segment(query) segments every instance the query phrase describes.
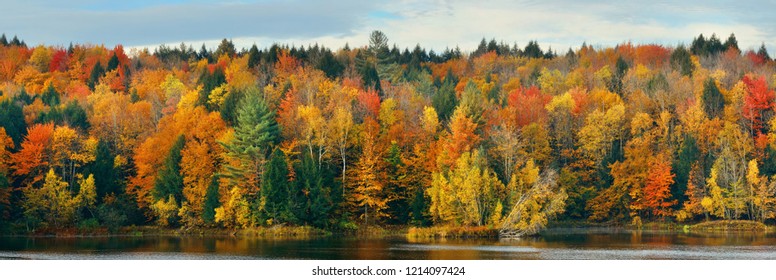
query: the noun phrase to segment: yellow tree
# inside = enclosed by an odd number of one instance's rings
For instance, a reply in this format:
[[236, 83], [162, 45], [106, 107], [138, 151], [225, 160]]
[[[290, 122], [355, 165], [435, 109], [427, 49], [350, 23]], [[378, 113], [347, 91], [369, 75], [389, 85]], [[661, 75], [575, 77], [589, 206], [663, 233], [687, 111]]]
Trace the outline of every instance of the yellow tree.
[[377, 140], [379, 126], [373, 118], [369, 117], [364, 124], [365, 128], [361, 138], [362, 153], [354, 167], [351, 185], [355, 205], [363, 210], [361, 216], [364, 220], [365, 224], [369, 224], [370, 210], [373, 221], [377, 221], [381, 218], [385, 217], [385, 210], [388, 206], [390, 199], [384, 192], [385, 186], [385, 180], [383, 154], [384, 149], [379, 146]]
[[479, 152], [464, 152], [457, 160], [454, 168], [449, 171], [432, 173], [432, 184], [426, 191], [430, 198], [430, 213], [435, 221], [446, 224], [465, 225], [485, 225], [489, 220], [493, 221], [501, 219], [488, 219], [494, 216], [500, 217], [500, 198], [497, 194], [504, 192], [504, 186], [487, 166]]
[[442, 143], [442, 150], [437, 162], [441, 166], [453, 167], [461, 155], [473, 149], [480, 140], [480, 138], [475, 132], [477, 125], [472, 119], [466, 116], [465, 108], [459, 106], [454, 112], [449, 125], [449, 137], [441, 139]]
[[572, 117], [572, 111], [575, 107], [575, 101], [569, 91], [561, 95], [554, 96], [545, 107], [549, 115], [550, 134], [554, 141], [555, 147], [558, 152], [573, 148], [573, 131], [574, 125]]
[[717, 184], [718, 176], [718, 172], [716, 167], [712, 167], [709, 178], [707, 179], [706, 183], [708, 191], [709, 191], [708, 196], [704, 197], [701, 202], [702, 207], [710, 214], [718, 217], [723, 219], [727, 217], [726, 214], [728, 211], [724, 200], [722, 188]]
[[577, 134], [579, 141], [578, 143], [580, 148], [588, 157], [592, 158], [595, 162], [600, 164], [602, 160], [608, 153], [611, 149], [612, 142], [619, 139], [621, 137], [625, 111], [625, 107], [621, 104], [618, 104], [605, 111], [597, 109], [591, 113], [586, 117], [585, 126], [581, 128]]
[[220, 168], [219, 156], [223, 151], [216, 139], [220, 138], [226, 130], [226, 125], [217, 112], [206, 113], [200, 107], [191, 113], [191, 117], [200, 120], [193, 125], [188, 134], [188, 139], [181, 153], [181, 159], [180, 166], [184, 184], [183, 195], [193, 216], [197, 217], [197, 221], [201, 218], [206, 194], [208, 187], [212, 181], [212, 177]]
[[776, 183], [764, 176], [760, 176], [759, 168], [755, 159], [749, 161], [747, 172], [747, 181], [749, 189], [748, 190], [752, 198], [750, 202], [750, 217], [763, 222], [767, 219], [776, 217]]

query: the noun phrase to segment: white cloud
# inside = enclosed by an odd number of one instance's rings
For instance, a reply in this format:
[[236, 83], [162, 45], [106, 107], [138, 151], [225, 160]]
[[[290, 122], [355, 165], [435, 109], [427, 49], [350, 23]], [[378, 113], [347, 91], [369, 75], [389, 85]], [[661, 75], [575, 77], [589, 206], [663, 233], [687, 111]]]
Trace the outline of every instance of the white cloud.
[[[376, 29], [384, 31], [391, 41], [401, 48], [411, 48], [419, 43], [422, 47], [439, 51], [457, 46], [464, 50], [473, 50], [482, 38], [499, 40], [508, 44], [517, 43], [522, 47], [530, 40], [536, 40], [545, 48], [549, 46], [559, 51], [580, 46], [584, 42], [598, 46], [609, 46], [628, 41], [636, 43], [687, 44], [697, 35], [715, 33], [723, 40], [731, 33], [735, 33], [742, 49], [757, 48], [763, 41], [772, 50], [776, 45], [776, 18], [770, 16], [774, 4], [764, 1], [670, 1], [584, 1], [498, 0], [472, 1], [450, 0], [349, 1], [332, 3], [321, 1], [283, 1], [269, 0], [251, 3], [209, 4], [199, 1], [125, 9], [83, 9], [61, 4], [57, 1], [17, 2], [4, 5], [6, 11], [0, 21], [7, 34], [17, 34], [29, 43], [66, 44], [70, 41], [155, 47], [162, 43], [177, 46], [182, 40], [198, 49], [203, 42], [213, 49], [222, 38], [232, 38], [238, 48], [246, 48], [255, 42], [264, 48], [274, 42], [298, 46], [319, 43], [331, 48], [341, 48], [347, 41], [352, 47], [366, 45], [369, 32]], [[78, 7], [93, 5], [92, 0], [76, 0]]]

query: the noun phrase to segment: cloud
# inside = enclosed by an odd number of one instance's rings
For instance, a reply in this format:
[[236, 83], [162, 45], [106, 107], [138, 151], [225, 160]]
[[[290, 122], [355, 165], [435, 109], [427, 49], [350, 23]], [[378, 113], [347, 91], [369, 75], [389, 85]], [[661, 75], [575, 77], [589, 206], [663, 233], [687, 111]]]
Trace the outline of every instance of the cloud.
[[399, 5], [387, 5], [380, 7], [403, 17], [398, 20], [382, 20], [376, 24], [391, 38], [400, 45], [411, 46], [418, 43], [438, 50], [459, 45], [462, 49], [473, 50], [482, 38], [501, 40], [509, 44], [516, 43], [523, 47], [529, 40], [537, 40], [544, 47], [550, 46], [554, 49], [576, 48], [583, 43], [605, 46], [610, 46], [627, 41], [638, 43], [658, 43], [672, 45], [682, 42], [687, 43], [700, 33], [710, 36], [713, 32], [723, 40], [731, 33], [735, 33], [742, 48], [756, 48], [762, 42], [773, 42], [776, 37], [776, 20], [768, 15], [767, 3], [750, 2], [740, 5], [735, 2], [713, 1], [550, 1], [458, 1], [454, 0], [433, 2], [405, 0]]
[[252, 37], [265, 37], [281, 39], [294, 37], [349, 36], [370, 9], [370, 4], [365, 1], [343, 1], [341, 5], [329, 5], [321, 1], [304, 2], [300, 1], [270, 1], [250, 3], [232, 3], [210, 4], [194, 2], [153, 5], [123, 9], [104, 9], [90, 4], [91, 1], [79, 1], [72, 7], [64, 7], [56, 4], [44, 5], [39, 2], [10, 4], [0, 21], [0, 25], [5, 28], [4, 32], [11, 34], [18, 34], [29, 43], [64, 44], [70, 42], [139, 45], [172, 42], [210, 40], [218, 38]]
[[[369, 32], [378, 28], [388, 35], [391, 44], [411, 48], [417, 44], [438, 51], [458, 46], [464, 50], [474, 50], [482, 38], [499, 40], [509, 44], [516, 43], [522, 47], [530, 40], [537, 40], [542, 46], [561, 51], [578, 47], [584, 42], [597, 46], [611, 46], [628, 41], [635, 43], [686, 44], [701, 32], [708, 36], [714, 33], [723, 40], [731, 33], [735, 33], [743, 49], [759, 47], [761, 42], [776, 42], [776, 17], [770, 16], [773, 4], [763, 1], [667, 1], [663, 0], [641, 1], [592, 1], [492, 0], [474, 1], [452, 0], [388, 0], [368, 1], [349, 0], [330, 3], [323, 1], [286, 1], [268, 0], [214, 4], [201, 0], [168, 0], [160, 2], [145, 0], [119, 5], [94, 0], [40, 1], [8, 3], [0, 23], [7, 35], [17, 34], [29, 43], [66, 44], [71, 41], [153, 47], [163, 43], [176, 45], [183, 41], [196, 47], [204, 42], [213, 49], [222, 38], [232, 38], [239, 48], [248, 48], [253, 42], [265, 47], [274, 42], [298, 46], [319, 43], [335, 49], [348, 43], [352, 46], [366, 46]], [[776, 46], [767, 44], [771, 50]]]

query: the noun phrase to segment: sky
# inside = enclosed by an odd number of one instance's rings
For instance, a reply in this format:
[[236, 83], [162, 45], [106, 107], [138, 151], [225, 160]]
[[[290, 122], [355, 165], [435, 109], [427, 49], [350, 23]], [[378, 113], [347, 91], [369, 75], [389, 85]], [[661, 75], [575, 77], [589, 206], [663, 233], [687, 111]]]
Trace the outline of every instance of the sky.
[[520, 0], [489, 0], [469, 1], [447, 0], [375, 0], [313, 1], [291, 0], [243, 0], [221, 1], [183, 0], [69, 0], [36, 0], [16, 1], [0, 0], [0, 29], [9, 39], [15, 35], [30, 45], [104, 44], [107, 48], [119, 44], [129, 48], [148, 48], [152, 50], [160, 45], [177, 46], [183, 42], [198, 50], [203, 43], [213, 50], [223, 38], [231, 39], [239, 49], [248, 48], [254, 43], [263, 48], [275, 43], [299, 46], [306, 46], [317, 43], [337, 50], [347, 43], [352, 47], [366, 46], [371, 30], [381, 30], [389, 37], [389, 45], [412, 49], [416, 45], [438, 51], [458, 46], [465, 51], [472, 51], [483, 38], [523, 47], [531, 40], [537, 40], [543, 49], [551, 47], [562, 52], [570, 48], [577, 49], [584, 43], [597, 47], [608, 47], [629, 41], [635, 44], [654, 43], [674, 46], [680, 43], [688, 44], [702, 32], [707, 38], [714, 33], [723, 41], [734, 32], [742, 50], [757, 49], [763, 42], [771, 53], [776, 51], [776, 18], [772, 14], [776, 7], [773, 1], [720, 1], [716, 0], [652, 1]]

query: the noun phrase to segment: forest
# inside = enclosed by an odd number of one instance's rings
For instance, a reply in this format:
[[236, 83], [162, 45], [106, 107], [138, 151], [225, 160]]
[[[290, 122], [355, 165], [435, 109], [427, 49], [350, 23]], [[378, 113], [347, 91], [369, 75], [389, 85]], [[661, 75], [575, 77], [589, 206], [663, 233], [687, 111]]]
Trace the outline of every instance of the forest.
[[715, 220], [749, 220], [772, 224], [776, 221], [776, 65], [763, 45], [757, 50], [741, 50], [733, 33], [724, 42], [715, 34], [693, 38], [689, 45], [624, 44], [597, 48], [584, 43], [577, 49], [545, 50], [534, 40], [522, 47], [485, 39], [471, 53], [455, 48], [437, 52], [420, 47], [399, 49], [383, 32], [373, 31], [368, 45], [334, 50], [318, 45], [296, 47], [277, 44], [239, 50], [226, 38], [215, 50], [182, 45], [127, 51], [120, 45], [29, 46], [16, 37], [0, 36], [0, 231], [29, 232], [153, 225], [168, 228], [241, 228], [304, 225], [334, 231], [354, 230], [364, 226], [502, 226], [505, 222], [531, 227], [551, 220], [637, 224], [653, 221], [688, 223]]

